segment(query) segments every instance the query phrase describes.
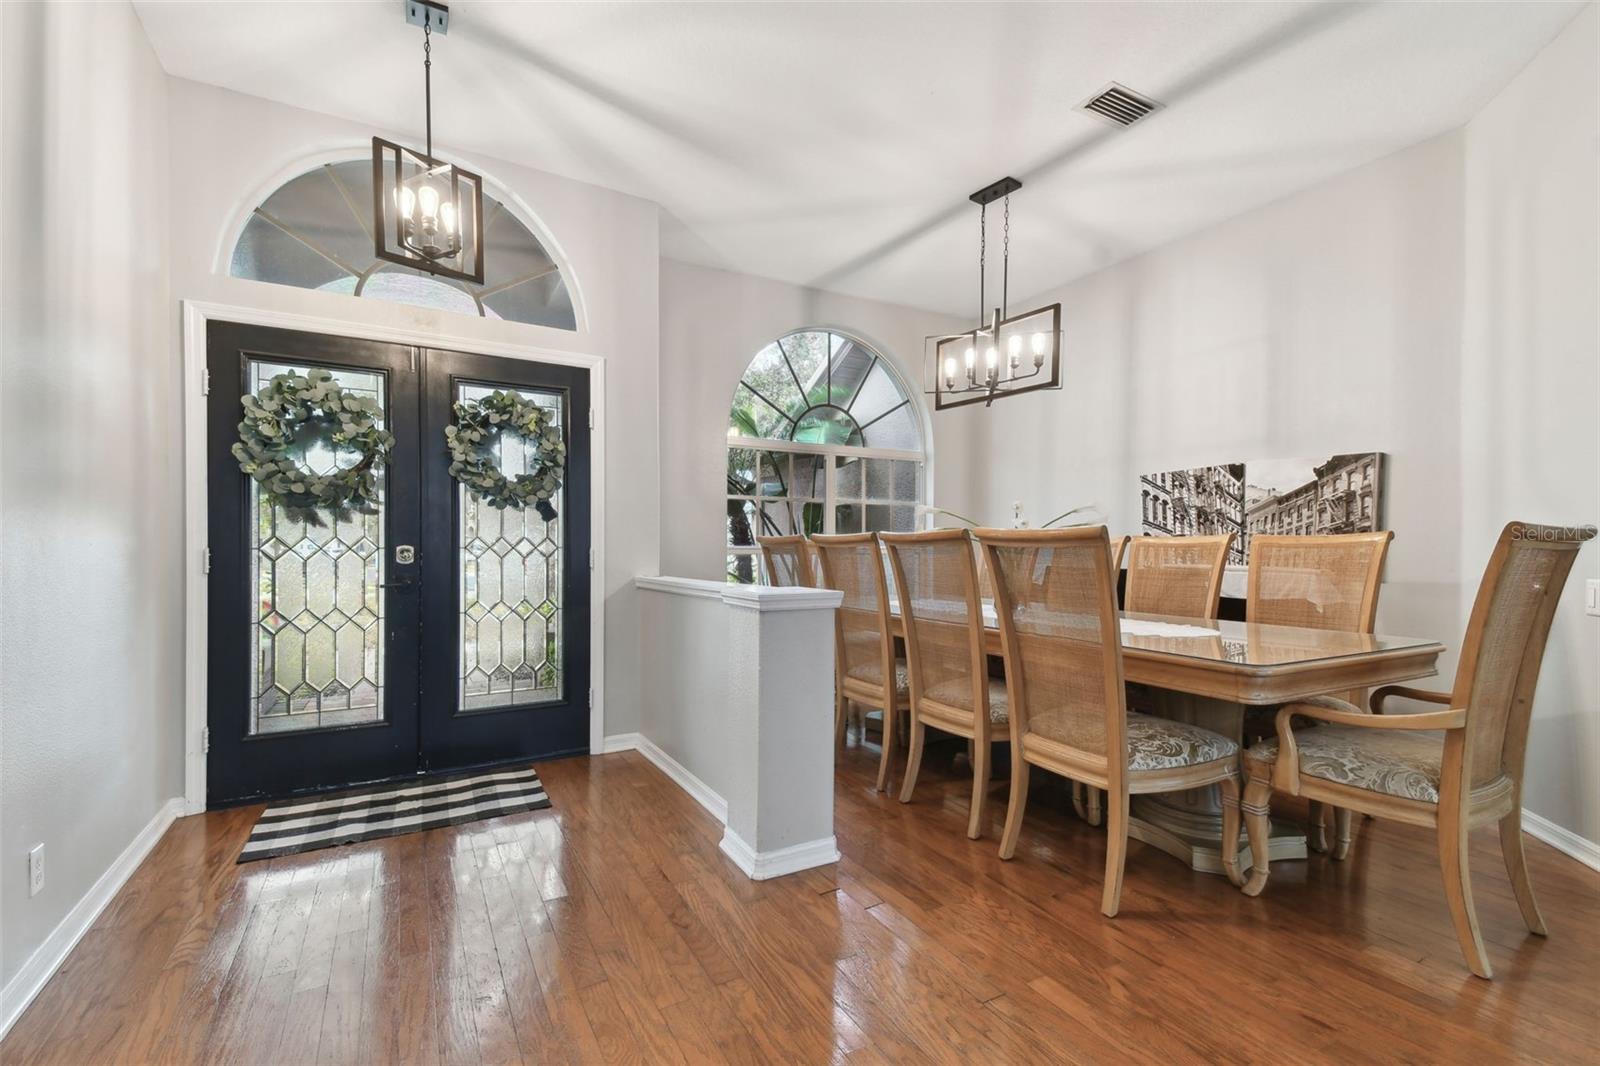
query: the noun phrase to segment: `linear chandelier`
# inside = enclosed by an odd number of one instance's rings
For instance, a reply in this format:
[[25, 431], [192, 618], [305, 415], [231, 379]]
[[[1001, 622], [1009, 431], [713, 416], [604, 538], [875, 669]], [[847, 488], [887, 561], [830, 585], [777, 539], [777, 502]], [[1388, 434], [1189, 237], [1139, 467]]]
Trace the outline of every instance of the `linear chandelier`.
[[978, 403], [990, 406], [997, 398], [1044, 389], [1060, 389], [1061, 309], [1060, 302], [1010, 316], [1008, 305], [1010, 212], [1009, 195], [1022, 187], [1021, 181], [1007, 176], [970, 195], [969, 199], [980, 207], [980, 316], [987, 305], [986, 284], [986, 206], [1000, 199], [1004, 211], [1001, 302], [987, 319], [970, 331], [927, 338], [932, 352], [935, 411]]
[[375, 256], [443, 277], [483, 284], [484, 272], [482, 177], [434, 157], [431, 121], [431, 33], [448, 33], [449, 7], [433, 0], [404, 0], [406, 20], [424, 30], [424, 71], [426, 148], [421, 152], [375, 136], [372, 141]]

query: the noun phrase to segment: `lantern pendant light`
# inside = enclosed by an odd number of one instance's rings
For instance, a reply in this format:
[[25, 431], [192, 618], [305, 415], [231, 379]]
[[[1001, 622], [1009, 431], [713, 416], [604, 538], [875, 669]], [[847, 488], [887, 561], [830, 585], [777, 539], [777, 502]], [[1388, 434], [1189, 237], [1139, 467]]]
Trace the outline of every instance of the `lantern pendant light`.
[[482, 177], [434, 157], [431, 121], [431, 33], [448, 33], [449, 7], [429, 0], [403, 0], [407, 22], [422, 27], [424, 34], [425, 151], [416, 150], [375, 136], [372, 141], [375, 253], [378, 258], [443, 277], [482, 284], [484, 279], [483, 210]]
[[972, 194], [969, 199], [980, 206], [980, 316], [986, 303], [986, 206], [1003, 200], [1004, 221], [1001, 305], [970, 331], [926, 338], [932, 357], [931, 377], [935, 411], [978, 403], [989, 406], [998, 398], [1030, 391], [1061, 388], [1061, 305], [1057, 303], [1012, 315], [1008, 309], [1010, 194], [1023, 186], [1017, 178], [1007, 176]]

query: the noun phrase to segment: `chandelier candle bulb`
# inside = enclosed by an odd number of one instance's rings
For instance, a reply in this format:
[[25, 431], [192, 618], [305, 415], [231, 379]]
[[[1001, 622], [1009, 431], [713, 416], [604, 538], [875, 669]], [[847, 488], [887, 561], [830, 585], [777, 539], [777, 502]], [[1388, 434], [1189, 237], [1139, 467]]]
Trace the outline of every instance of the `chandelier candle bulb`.
[[956, 371], [956, 362], [954, 357], [947, 357], [945, 361], [944, 369], [946, 388], [954, 388]]
[[1009, 367], [1013, 373], [1019, 368], [1021, 359], [1022, 339], [1020, 335], [1013, 334], [1009, 339], [1008, 346]]

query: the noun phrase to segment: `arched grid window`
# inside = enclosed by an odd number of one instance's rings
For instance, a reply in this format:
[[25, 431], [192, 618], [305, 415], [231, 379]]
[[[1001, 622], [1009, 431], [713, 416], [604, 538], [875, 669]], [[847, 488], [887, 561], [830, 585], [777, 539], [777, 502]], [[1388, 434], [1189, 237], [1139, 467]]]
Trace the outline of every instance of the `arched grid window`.
[[484, 251], [485, 279], [483, 285], [442, 278], [375, 257], [372, 228], [372, 168], [369, 159], [324, 164], [283, 184], [254, 209], [232, 253], [231, 276], [569, 330], [577, 329], [572, 299], [558, 265], [537, 238], [487, 186], [484, 196]]
[[917, 406], [888, 361], [862, 341], [831, 330], [801, 330], [777, 339], [756, 354], [737, 386], [730, 413], [727, 464], [727, 579], [746, 584], [763, 580], [756, 536], [914, 530], [923, 491], [923, 437]]

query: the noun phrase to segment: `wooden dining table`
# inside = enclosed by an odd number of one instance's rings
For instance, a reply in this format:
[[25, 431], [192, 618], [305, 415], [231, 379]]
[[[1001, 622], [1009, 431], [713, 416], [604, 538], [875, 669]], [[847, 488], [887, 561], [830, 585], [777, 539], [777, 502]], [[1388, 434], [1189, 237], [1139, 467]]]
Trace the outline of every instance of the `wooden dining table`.
[[[1443, 644], [1429, 639], [1121, 612], [1123, 667], [1137, 709], [1202, 726], [1243, 744], [1246, 709], [1276, 707], [1313, 696], [1341, 694], [1435, 675]], [[1184, 860], [1196, 871], [1221, 874], [1222, 809], [1219, 788], [1212, 786], [1180, 793], [1133, 796], [1129, 835]], [[1306, 857], [1305, 827], [1274, 822], [1270, 860]], [[993, 658], [1001, 656], [1001, 638], [992, 603], [984, 603], [986, 649]], [[899, 637], [904, 637], [897, 604], [891, 603], [891, 623]], [[1241, 840], [1241, 869], [1249, 866], [1248, 846]]]

